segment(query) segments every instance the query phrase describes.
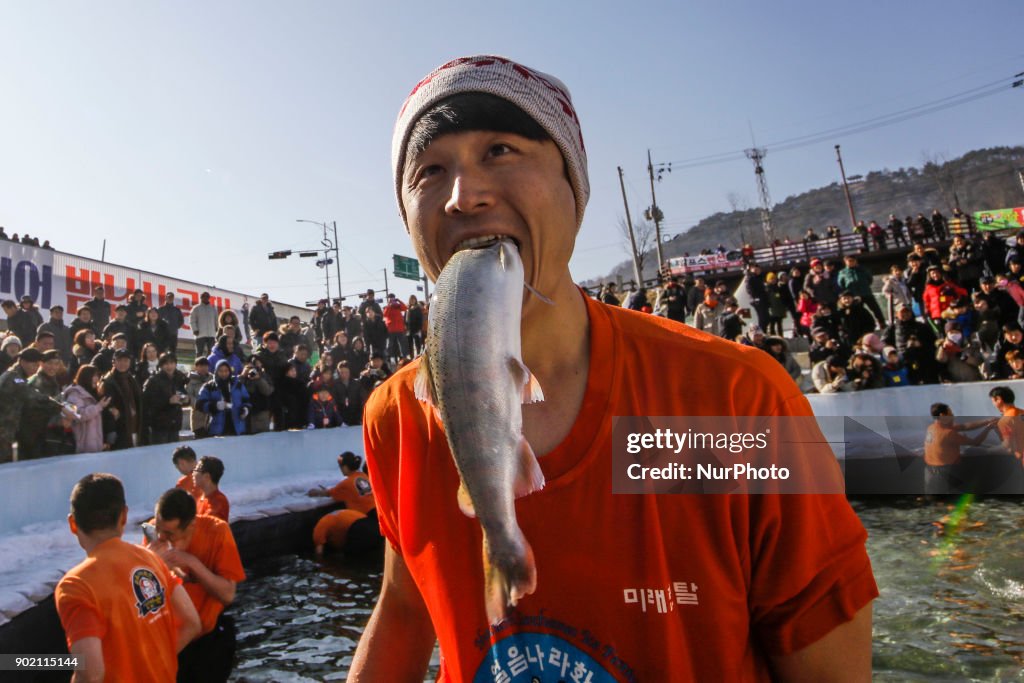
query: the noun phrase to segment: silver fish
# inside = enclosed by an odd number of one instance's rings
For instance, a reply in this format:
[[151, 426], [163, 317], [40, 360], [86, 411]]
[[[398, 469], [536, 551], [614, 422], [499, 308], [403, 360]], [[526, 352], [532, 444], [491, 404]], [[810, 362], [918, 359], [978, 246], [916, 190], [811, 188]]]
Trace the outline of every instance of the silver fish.
[[514, 499], [542, 488], [545, 479], [531, 447], [522, 434], [522, 403], [543, 400], [542, 389], [521, 360], [521, 315], [525, 272], [517, 249], [511, 240], [501, 239], [486, 248], [463, 249], [452, 256], [438, 278], [430, 309], [426, 347], [415, 383], [416, 397], [433, 404], [440, 415], [461, 481], [457, 500], [463, 512], [478, 519], [482, 527], [486, 612], [491, 623], [497, 624], [507, 616], [507, 607], [536, 589], [536, 568], [533, 553], [516, 520]]

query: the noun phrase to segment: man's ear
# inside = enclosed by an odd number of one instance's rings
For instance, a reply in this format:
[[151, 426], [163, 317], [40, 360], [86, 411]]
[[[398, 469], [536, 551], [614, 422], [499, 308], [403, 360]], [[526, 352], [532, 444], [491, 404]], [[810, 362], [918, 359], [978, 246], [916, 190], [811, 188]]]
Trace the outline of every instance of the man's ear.
[[78, 534], [78, 529], [77, 524], [74, 519], [72, 514], [70, 512], [67, 516], [68, 523], [71, 534], [77, 536]]

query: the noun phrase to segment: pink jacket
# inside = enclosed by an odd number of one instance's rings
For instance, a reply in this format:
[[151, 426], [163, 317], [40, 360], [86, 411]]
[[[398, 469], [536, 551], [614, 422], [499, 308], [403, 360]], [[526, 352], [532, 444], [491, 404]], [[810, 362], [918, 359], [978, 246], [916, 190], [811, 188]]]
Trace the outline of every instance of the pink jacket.
[[77, 407], [79, 418], [73, 422], [72, 429], [76, 443], [76, 453], [83, 453], [98, 452], [102, 450], [103, 442], [102, 417], [102, 409], [96, 399], [80, 386], [72, 384], [64, 390], [64, 400]]

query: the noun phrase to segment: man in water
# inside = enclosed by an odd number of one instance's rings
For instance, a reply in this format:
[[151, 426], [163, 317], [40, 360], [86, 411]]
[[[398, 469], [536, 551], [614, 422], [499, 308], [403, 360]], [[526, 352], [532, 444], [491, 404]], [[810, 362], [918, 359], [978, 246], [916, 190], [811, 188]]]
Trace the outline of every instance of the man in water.
[[233, 619], [222, 612], [234, 601], [237, 584], [245, 579], [245, 574], [231, 529], [227, 523], [212, 516], [196, 515], [196, 500], [183, 489], [174, 488], [165, 492], [157, 502], [155, 514], [156, 528], [159, 540], [153, 548], [169, 567], [184, 580], [186, 589], [199, 615], [202, 635], [179, 654], [179, 681], [225, 682], [233, 669], [236, 630]]
[[1009, 387], [1003, 386], [993, 387], [989, 393], [990, 399], [994, 407], [999, 411], [1002, 416], [997, 423], [997, 428], [1003, 445], [1024, 467], [1024, 416], [1024, 409], [1015, 406], [1015, 394]]
[[364, 440], [382, 532], [388, 540], [381, 595], [354, 657], [349, 681], [422, 681], [436, 638], [441, 646], [441, 680], [465, 681], [557, 676], [579, 680], [869, 680], [871, 660], [871, 601], [878, 595], [866, 551], [864, 530], [843, 495], [612, 495], [612, 418], [618, 415], [811, 415], [809, 404], [783, 369], [757, 350], [741, 347], [656, 316], [641, 316], [584, 297], [568, 268], [590, 190], [581, 129], [567, 89], [558, 79], [499, 57], [478, 56], [451, 61], [420, 81], [401, 109], [393, 137], [392, 160], [399, 206], [421, 263], [434, 281], [463, 240], [491, 235], [510, 236], [519, 247], [527, 283], [554, 304], [529, 295], [522, 309], [522, 360], [542, 385], [546, 401], [523, 406], [523, 434], [538, 457], [547, 487], [515, 502], [516, 517], [537, 558], [538, 580], [535, 592], [520, 599], [510, 618], [489, 631], [484, 600], [480, 526], [458, 509], [459, 480], [439, 418], [413, 394], [418, 359], [376, 389], [366, 406]]
[[[924, 483], [924, 492], [929, 495], [943, 495], [960, 493], [952, 479], [955, 467], [961, 460], [961, 447], [965, 445], [976, 446], [981, 444], [996, 425], [996, 420], [991, 419], [959, 424], [955, 424], [953, 410], [945, 403], [933, 403], [930, 408], [930, 413], [934, 420], [926, 431], [924, 446], [925, 474]], [[967, 437], [964, 433], [981, 427], [985, 428], [973, 437]]]

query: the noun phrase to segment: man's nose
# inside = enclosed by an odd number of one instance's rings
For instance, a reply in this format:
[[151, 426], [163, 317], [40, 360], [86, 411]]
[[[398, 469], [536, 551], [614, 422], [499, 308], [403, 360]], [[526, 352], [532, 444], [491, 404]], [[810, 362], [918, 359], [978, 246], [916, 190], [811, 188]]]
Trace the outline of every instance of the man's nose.
[[468, 169], [461, 169], [454, 176], [450, 197], [446, 203], [445, 210], [447, 214], [472, 214], [492, 206], [494, 201], [493, 187], [482, 172]]

